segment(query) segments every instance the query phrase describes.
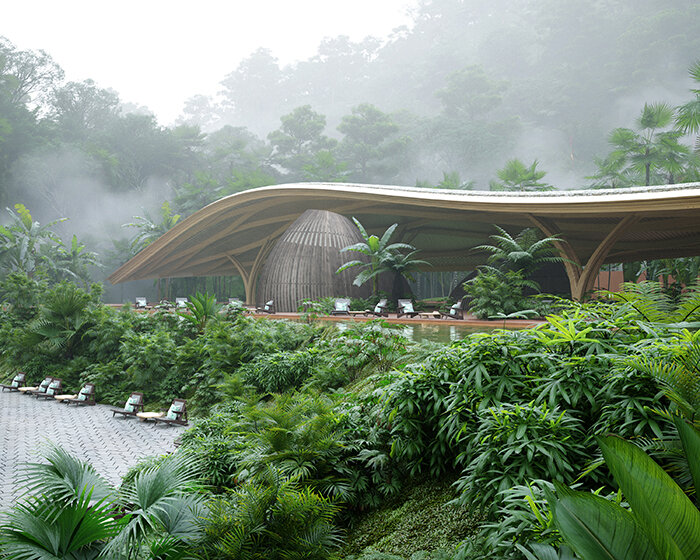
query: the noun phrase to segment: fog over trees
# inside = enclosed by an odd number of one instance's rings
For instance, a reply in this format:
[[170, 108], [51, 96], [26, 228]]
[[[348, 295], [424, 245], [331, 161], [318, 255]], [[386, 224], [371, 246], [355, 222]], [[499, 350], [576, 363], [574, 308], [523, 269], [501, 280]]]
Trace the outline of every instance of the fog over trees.
[[700, 56], [700, 6], [687, 0], [601, 0], [594, 2], [551, 0], [422, 0], [415, 9], [413, 26], [396, 29], [388, 39], [367, 38], [356, 43], [343, 36], [323, 39], [313, 57], [284, 67], [262, 46], [221, 78], [221, 91], [216, 97], [196, 96], [186, 102], [177, 126], [164, 127], [145, 109], [122, 105], [118, 92], [103, 89], [92, 81], [66, 83], [59, 62], [45, 52], [18, 51], [8, 39], [0, 39], [0, 206], [24, 204], [41, 223], [67, 216], [56, 228], [64, 235], [75, 233], [103, 255], [118, 245], [112, 267], [129, 258], [127, 239], [136, 233], [120, 226], [144, 215], [159, 216], [165, 201], [174, 214], [188, 215], [217, 198], [249, 188], [295, 181], [348, 181], [448, 188], [503, 189], [613, 187], [697, 180], [698, 166], [694, 143], [697, 129], [675, 120], [677, 107], [697, 102], [699, 73], [688, 74]]

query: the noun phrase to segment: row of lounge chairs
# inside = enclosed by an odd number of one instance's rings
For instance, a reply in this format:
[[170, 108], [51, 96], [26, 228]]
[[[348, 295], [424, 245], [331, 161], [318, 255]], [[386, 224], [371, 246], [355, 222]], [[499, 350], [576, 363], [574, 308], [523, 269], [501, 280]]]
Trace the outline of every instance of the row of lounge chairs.
[[[0, 384], [2, 391], [19, 392], [33, 396], [39, 399], [53, 399], [68, 405], [72, 403], [79, 405], [96, 405], [95, 396], [96, 388], [94, 383], [86, 383], [77, 394], [61, 394], [63, 381], [59, 378], [47, 377], [37, 386], [26, 386], [26, 373], [18, 372], [8, 383]], [[188, 421], [186, 406], [186, 400], [177, 398], [173, 400], [168, 412], [144, 412], [143, 394], [139, 392], [133, 392], [126, 402], [124, 408], [112, 408], [113, 417], [119, 414], [125, 417], [135, 416], [145, 421], [150, 420], [168, 425], [187, 425]]]
[[62, 394], [63, 387], [61, 378], [47, 377], [37, 386], [25, 386], [26, 374], [23, 372], [18, 372], [9, 383], [0, 384], [3, 393], [6, 390], [19, 392], [33, 396], [39, 399], [54, 399], [67, 404], [74, 403], [80, 405], [94, 405], [95, 385], [92, 383], [85, 384], [77, 394]]
[[[463, 319], [464, 317], [461, 300], [450, 307], [448, 312], [439, 311], [423, 312], [419, 312], [414, 309], [413, 302], [409, 299], [399, 299], [397, 302], [397, 317], [414, 317], [418, 316], [428, 318], [440, 318]], [[334, 308], [331, 312], [331, 315], [338, 316], [344, 315], [355, 316], [361, 315], [365, 316], [388, 317], [387, 305], [388, 299], [381, 299], [375, 307], [371, 310], [354, 311], [349, 309], [351, 301], [349, 298], [337, 298], [334, 303]]]
[[[410, 299], [397, 299], [397, 318], [406, 317], [439, 318], [463, 319], [464, 315], [461, 300], [450, 307], [447, 312], [440, 311], [420, 312], [415, 310], [413, 303]], [[347, 298], [336, 298], [331, 315], [365, 316], [388, 317], [387, 305], [388, 299], [381, 299], [373, 309], [359, 310], [350, 310], [351, 299]], [[276, 310], [274, 300], [269, 300], [261, 306], [253, 308], [247, 308], [249, 312], [258, 313], [275, 314]], [[145, 298], [136, 298], [136, 308], [149, 308]], [[176, 307], [186, 307], [187, 298], [176, 298]], [[238, 303], [243, 305], [241, 301], [231, 297], [228, 303]]]
[[[229, 298], [229, 304], [235, 303], [245, 307], [248, 312], [274, 314], [276, 312], [274, 300], [269, 300], [259, 307], [246, 307], [241, 300], [234, 298]], [[151, 309], [155, 306], [148, 303], [146, 297], [136, 297], [134, 307], [137, 309]], [[188, 298], [176, 298], [175, 303], [175, 308], [187, 308]]]

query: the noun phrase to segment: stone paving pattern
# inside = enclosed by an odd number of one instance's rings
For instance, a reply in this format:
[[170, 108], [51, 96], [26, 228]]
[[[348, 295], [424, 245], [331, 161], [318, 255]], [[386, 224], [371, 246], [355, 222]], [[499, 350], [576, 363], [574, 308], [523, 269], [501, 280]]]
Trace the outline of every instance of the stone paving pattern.
[[15, 481], [23, 463], [40, 461], [42, 449], [50, 442], [61, 446], [75, 456], [92, 464], [98, 472], [112, 484], [119, 485], [121, 478], [130, 468], [146, 457], [168, 453], [174, 450], [174, 441], [186, 428], [141, 421], [135, 418], [113, 417], [110, 406], [103, 405], [87, 406], [68, 405], [57, 401], [38, 400], [34, 397], [14, 392], [1, 392], [0, 399], [0, 509], [6, 509], [22, 494]]

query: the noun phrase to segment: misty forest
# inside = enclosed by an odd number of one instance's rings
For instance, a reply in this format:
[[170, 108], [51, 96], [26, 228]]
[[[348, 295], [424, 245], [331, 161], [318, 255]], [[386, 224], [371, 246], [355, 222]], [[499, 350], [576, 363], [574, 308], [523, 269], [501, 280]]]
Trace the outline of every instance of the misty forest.
[[226, 195], [254, 187], [300, 181], [355, 182], [462, 189], [513, 189], [609, 187], [696, 181], [698, 161], [692, 148], [697, 127], [673, 120], [674, 107], [697, 104], [699, 72], [688, 74], [700, 52], [699, 7], [688, 1], [651, 2], [603, 1], [584, 4], [543, 0], [487, 3], [452, 0], [421, 1], [410, 28], [400, 28], [384, 41], [369, 37], [356, 44], [345, 37], [325, 38], [312, 58], [282, 68], [264, 47], [251, 54], [222, 79], [217, 97], [196, 96], [186, 102], [177, 125], [164, 127], [143, 107], [121, 104], [118, 92], [102, 89], [94, 82], [65, 82], [59, 62], [43, 51], [18, 51], [7, 38], [0, 43], [0, 204], [11, 209], [19, 202], [41, 223], [68, 218], [54, 227], [68, 246], [72, 235], [98, 255], [108, 274], [175, 221]]
[[[326, 37], [312, 57], [283, 67], [265, 47], [253, 52], [221, 77], [219, 94], [187, 99], [175, 124], [160, 124], [148, 108], [121, 102], [119, 93], [92, 81], [70, 82], [50, 52], [20, 50], [0, 36], [0, 358], [2, 409], [34, 402], [26, 386], [75, 392], [76, 406], [53, 402], [37, 405], [98, 415], [118, 406], [124, 425], [178, 431], [174, 452], [131, 462], [119, 485], [58, 445], [24, 471], [25, 497], [8, 505], [0, 488], [0, 559], [235, 560], [565, 560], [700, 559], [700, 296], [698, 256], [646, 262], [647, 281], [629, 282], [582, 302], [552, 295], [528, 295], [535, 266], [564, 260], [554, 255], [555, 236], [542, 239], [530, 228], [515, 236], [497, 226], [488, 266], [463, 284], [474, 316], [499, 320], [450, 342], [412, 340], [402, 325], [390, 325], [372, 275], [390, 260], [407, 277], [430, 257], [386, 233], [368, 232], [355, 220], [364, 241], [340, 250], [371, 253], [371, 260], [344, 264], [375, 284], [371, 298], [351, 300], [355, 312], [379, 316], [338, 326], [322, 318], [333, 310], [333, 298], [309, 302], [296, 321], [279, 319], [226, 299], [246, 294], [240, 277], [182, 278], [113, 287], [104, 278], [179, 222], [220, 197], [259, 187], [296, 182], [365, 183], [442, 189], [520, 191], [621, 188], [700, 182], [700, 4], [687, 0], [492, 0], [419, 0], [408, 27], [397, 28], [387, 39]], [[162, 301], [148, 310], [131, 307], [135, 296], [188, 295], [184, 310]], [[455, 303], [444, 297], [430, 313], [439, 324]], [[532, 328], [506, 329], [506, 319], [534, 317]], [[137, 423], [136, 403], [152, 422]]]

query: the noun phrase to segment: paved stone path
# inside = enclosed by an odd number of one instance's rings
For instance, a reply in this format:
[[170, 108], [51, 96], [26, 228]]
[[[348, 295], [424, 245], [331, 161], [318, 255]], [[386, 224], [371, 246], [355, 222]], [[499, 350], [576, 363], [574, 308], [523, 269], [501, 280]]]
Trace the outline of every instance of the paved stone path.
[[54, 401], [39, 400], [31, 396], [17, 393], [0, 392], [0, 509], [6, 509], [21, 493], [14, 481], [23, 462], [39, 462], [42, 449], [50, 442], [61, 446], [75, 456], [92, 464], [98, 472], [114, 485], [118, 485], [128, 469], [144, 458], [169, 452], [174, 450], [174, 441], [185, 428], [141, 421], [135, 418], [112, 417], [111, 407], [103, 405], [87, 406], [68, 405]]

